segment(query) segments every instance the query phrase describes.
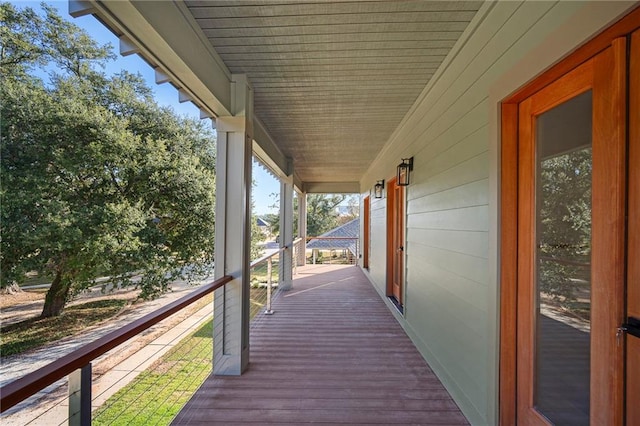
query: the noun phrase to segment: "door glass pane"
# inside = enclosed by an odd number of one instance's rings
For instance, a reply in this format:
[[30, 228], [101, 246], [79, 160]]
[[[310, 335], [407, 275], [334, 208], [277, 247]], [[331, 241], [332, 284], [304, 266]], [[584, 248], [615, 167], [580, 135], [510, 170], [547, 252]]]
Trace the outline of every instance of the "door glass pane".
[[537, 212], [536, 223], [537, 253], [536, 266], [537, 316], [536, 321], [535, 404], [539, 412], [556, 425], [589, 425], [590, 301], [591, 285], [590, 274], [591, 252], [591, 184], [592, 154], [591, 149], [592, 119], [592, 99], [590, 90], [539, 116], [536, 123], [537, 163], [536, 202]]

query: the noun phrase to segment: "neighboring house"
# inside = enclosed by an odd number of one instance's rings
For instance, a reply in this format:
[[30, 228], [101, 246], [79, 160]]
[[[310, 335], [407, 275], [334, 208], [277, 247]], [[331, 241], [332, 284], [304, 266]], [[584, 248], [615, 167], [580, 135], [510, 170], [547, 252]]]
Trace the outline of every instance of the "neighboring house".
[[268, 236], [271, 235], [271, 227], [268, 222], [267, 222], [263, 219], [259, 217], [256, 217], [256, 223], [261, 232], [264, 236]]
[[321, 252], [328, 251], [330, 260], [333, 251], [340, 251], [348, 263], [354, 263], [358, 258], [358, 242], [360, 227], [360, 219], [356, 218], [325, 233], [313, 239], [308, 242], [306, 248], [312, 250], [312, 264], [316, 263]]

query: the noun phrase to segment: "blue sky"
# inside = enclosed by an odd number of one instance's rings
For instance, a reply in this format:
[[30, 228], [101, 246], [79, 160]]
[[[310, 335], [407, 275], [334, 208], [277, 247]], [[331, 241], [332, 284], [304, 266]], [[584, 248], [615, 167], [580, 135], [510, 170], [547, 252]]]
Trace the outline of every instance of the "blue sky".
[[[133, 72], [139, 72], [154, 92], [156, 101], [160, 104], [170, 106], [180, 114], [199, 118], [199, 109], [189, 102], [179, 103], [177, 90], [169, 84], [155, 84], [155, 77], [154, 70], [137, 55], [132, 55], [124, 57], [118, 54], [118, 40], [114, 34], [92, 16], [85, 16], [73, 19], [68, 13], [68, 0], [60, 1], [49, 1], [45, 3], [56, 7], [61, 16], [82, 28], [101, 44], [111, 43], [118, 58], [108, 64], [105, 70], [108, 74], [115, 73], [123, 69]], [[279, 193], [280, 187], [278, 181], [261, 166], [254, 164], [253, 171], [253, 178], [256, 184], [253, 190], [253, 195], [255, 211], [258, 215], [269, 213], [277, 213], [277, 209], [269, 208], [275, 201], [271, 194]], [[37, 11], [41, 10], [39, 1], [10, 1], [18, 7], [30, 7]]]

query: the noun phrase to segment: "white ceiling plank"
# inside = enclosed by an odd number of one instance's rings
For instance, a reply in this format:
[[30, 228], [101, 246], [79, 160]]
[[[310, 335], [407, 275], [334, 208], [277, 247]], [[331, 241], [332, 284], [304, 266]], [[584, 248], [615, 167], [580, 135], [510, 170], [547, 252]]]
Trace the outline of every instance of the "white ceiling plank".
[[[189, 0], [183, 2], [134, 2], [133, 11], [143, 17], [153, 32], [162, 27], [162, 34], [143, 35], [143, 26], [136, 23], [134, 45], [144, 47], [146, 43], [159, 43], [156, 36], [166, 44], [159, 51], [168, 49], [180, 59], [169, 64], [158, 62], [172, 82], [199, 105], [207, 105], [200, 97], [203, 87], [214, 95], [218, 92], [221, 74], [229, 80], [232, 73], [246, 75], [254, 97], [254, 152], [276, 175], [290, 176], [292, 172], [305, 192], [359, 192], [359, 181], [434, 75], [482, 5], [480, 1], [378, 0], [356, 1], [318, 1], [280, 0], [273, 2], [258, 0]], [[185, 84], [183, 72], [190, 72], [197, 78]], [[122, 11], [117, 19], [128, 20]], [[108, 2], [115, 9], [126, 9]]]

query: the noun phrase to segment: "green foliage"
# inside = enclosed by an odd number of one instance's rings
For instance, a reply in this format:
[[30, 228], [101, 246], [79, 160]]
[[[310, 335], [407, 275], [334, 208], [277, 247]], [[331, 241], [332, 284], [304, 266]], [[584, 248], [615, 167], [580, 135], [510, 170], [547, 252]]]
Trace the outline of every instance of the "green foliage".
[[[357, 202], [357, 198], [352, 196], [349, 199], [347, 195], [341, 194], [307, 194], [307, 236], [318, 236], [331, 230], [338, 226], [351, 220], [357, 217], [359, 213]], [[269, 223], [274, 234], [279, 234], [279, 214], [268, 214], [263, 218]], [[348, 199], [349, 214], [344, 217], [340, 217], [336, 207]], [[294, 215], [297, 215], [298, 207], [298, 202], [297, 197], [294, 197]], [[297, 235], [297, 221], [294, 222], [294, 235]], [[277, 200], [279, 194], [271, 194]]]
[[278, 235], [279, 233], [279, 222], [280, 218], [279, 214], [271, 213], [270, 213], [263, 216], [262, 217], [269, 225], [272, 234], [274, 235]]
[[567, 308], [571, 307], [581, 289], [588, 286], [590, 279], [591, 213], [591, 148], [560, 155], [543, 161], [540, 168], [539, 209], [539, 280], [540, 290]]
[[257, 224], [257, 217], [254, 213], [251, 216], [251, 236], [250, 253], [250, 257], [253, 261], [259, 258], [265, 253], [260, 243], [265, 240], [265, 236], [262, 232], [260, 228]]
[[69, 72], [77, 76], [91, 74], [91, 64], [114, 57], [111, 45], [100, 46], [93, 41], [90, 36], [73, 24], [66, 21], [56, 13], [55, 9], [45, 3], [40, 3], [44, 13], [44, 18], [31, 8], [17, 9], [10, 3], [0, 3], [0, 72], [2, 76], [16, 76], [25, 77], [35, 68], [42, 68], [52, 64], [52, 76], [58, 71]]
[[307, 236], [318, 236], [329, 231], [339, 225], [339, 215], [336, 209], [338, 205], [345, 201], [347, 195], [337, 194], [332, 195], [318, 194], [307, 194]]
[[[250, 258], [253, 260], [260, 258], [264, 252], [260, 243], [262, 243], [265, 239], [265, 237], [257, 223], [257, 217], [254, 212], [255, 208], [254, 202], [252, 197], [251, 204], [251, 209], [252, 213], [250, 218], [251, 222], [250, 226], [251, 228]], [[253, 182], [252, 186], [255, 187], [255, 182]]]
[[[15, 53], [19, 48], [2, 46], [2, 61], [11, 64], [3, 72], [1, 122], [1, 154], [2, 252], [0, 257], [3, 286], [22, 281], [29, 270], [51, 275], [55, 278], [46, 300], [43, 316], [58, 315], [67, 300], [76, 292], [93, 284], [100, 275], [110, 275], [116, 285], [138, 285], [144, 298], [155, 297], [167, 288], [168, 283], [179, 276], [194, 278], [213, 262], [215, 163], [212, 132], [198, 122], [177, 116], [171, 109], [157, 106], [140, 76], [125, 72], [109, 77], [91, 67], [92, 60], [104, 61], [109, 57], [107, 47], [100, 47], [77, 27], [65, 22], [50, 9], [46, 8], [46, 18], [39, 18], [29, 7], [20, 13], [9, 4], [0, 4], [2, 25], [13, 29], [12, 46], [33, 46], [27, 56]], [[56, 66], [49, 83], [29, 75], [30, 68]]]

